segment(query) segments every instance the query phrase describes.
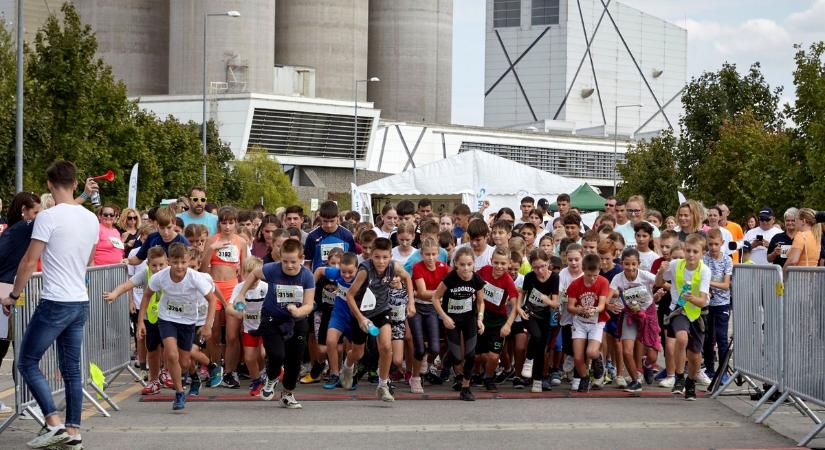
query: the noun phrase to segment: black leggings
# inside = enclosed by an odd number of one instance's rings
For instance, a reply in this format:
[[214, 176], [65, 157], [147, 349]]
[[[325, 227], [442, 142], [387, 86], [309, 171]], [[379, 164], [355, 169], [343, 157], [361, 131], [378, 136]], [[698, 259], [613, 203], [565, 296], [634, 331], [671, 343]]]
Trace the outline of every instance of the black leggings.
[[295, 389], [300, 371], [309, 328], [306, 318], [295, 322], [292, 336], [288, 339], [284, 339], [284, 336], [279, 326], [272, 323], [261, 326], [260, 331], [267, 357], [266, 372], [268, 379], [274, 379], [279, 376], [282, 366], [284, 370], [283, 388], [290, 391]]
[[[455, 324], [455, 328], [446, 330], [448, 348], [448, 352], [452, 363], [456, 366], [463, 363], [464, 369], [464, 376], [468, 377], [472, 374], [472, 370], [475, 362], [475, 351], [478, 332], [477, 324], [474, 313], [470, 312], [461, 315], [451, 316]], [[464, 342], [464, 353], [462, 358], [461, 349], [461, 340], [463, 336]]]
[[8, 340], [0, 339], [0, 366], [2, 366], [2, 362], [6, 355], [12, 340]]
[[431, 303], [416, 303], [416, 314], [408, 320], [413, 342], [414, 358], [418, 361], [422, 361], [425, 354], [425, 339], [428, 345], [427, 352], [434, 355], [439, 353], [440, 348], [439, 335], [439, 322], [437, 314]]
[[533, 359], [532, 376], [532, 380], [543, 380], [543, 375], [546, 349], [548, 340], [549, 330], [549, 319], [541, 319], [531, 316], [526, 323], [526, 327], [529, 334], [528, 353], [528, 358]]

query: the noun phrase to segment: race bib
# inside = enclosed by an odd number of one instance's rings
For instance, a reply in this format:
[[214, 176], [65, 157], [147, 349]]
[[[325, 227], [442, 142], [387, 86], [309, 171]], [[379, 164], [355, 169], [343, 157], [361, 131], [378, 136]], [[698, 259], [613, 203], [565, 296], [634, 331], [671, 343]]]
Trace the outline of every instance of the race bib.
[[469, 297], [465, 299], [449, 299], [448, 304], [447, 313], [452, 314], [460, 314], [470, 312], [472, 309], [473, 297]]
[[331, 291], [330, 291], [326, 289], [322, 289], [322, 303], [332, 305], [334, 304], [337, 290]]
[[228, 245], [219, 249], [215, 252], [217, 257], [222, 261], [229, 263], [238, 263], [240, 260], [238, 247], [233, 244], [228, 244]]
[[643, 286], [628, 287], [624, 292], [624, 296], [625, 302], [628, 306], [632, 307], [637, 305], [641, 308], [646, 308], [653, 301], [647, 289]]
[[561, 305], [563, 306], [567, 304], [568, 300], [566, 289], [560, 289], [559, 296]]
[[197, 313], [195, 306], [188, 302], [184, 300], [167, 300], [166, 307], [166, 311], [168, 315], [172, 318], [191, 318], [193, 315], [193, 313]]
[[346, 298], [349, 288], [340, 284], [339, 283], [337, 291], [337, 295], [343, 299], [346, 300]]
[[360, 311], [365, 312], [374, 310], [376, 306], [376, 298], [372, 291], [368, 288], [367, 288], [363, 297], [360, 307], [359, 306]]
[[532, 289], [529, 296], [528, 297], [528, 302], [535, 306], [540, 307], [546, 307], [547, 305], [543, 303], [542, 298], [541, 299], [542, 294], [537, 290], [536, 289]]
[[406, 319], [406, 305], [396, 306], [392, 307], [391, 312], [391, 320], [394, 322], [400, 322]]
[[120, 238], [116, 237], [109, 237], [109, 240], [113, 247], [117, 249], [123, 250], [125, 248], [123, 243]]
[[245, 320], [248, 321], [259, 321], [260, 319], [260, 310], [256, 311], [245, 311], [244, 316]]
[[501, 304], [504, 294], [504, 289], [494, 286], [490, 283], [486, 283], [483, 289], [483, 296], [485, 301], [497, 306]]
[[780, 257], [782, 258], [787, 259], [788, 254], [792, 247], [792, 245], [780, 245], [780, 249], [781, 249], [780, 253]]
[[198, 317], [202, 317], [204, 318], [207, 316], [208, 312], [208, 303], [204, 302], [198, 304], [197, 311]]
[[277, 303], [281, 304], [298, 303], [303, 303], [303, 287], [295, 285], [276, 285], [276, 295]]
[[320, 252], [321, 260], [324, 262], [328, 261], [328, 257], [330, 252], [335, 248], [339, 248], [344, 251], [344, 243], [334, 243], [332, 244], [320, 244]]

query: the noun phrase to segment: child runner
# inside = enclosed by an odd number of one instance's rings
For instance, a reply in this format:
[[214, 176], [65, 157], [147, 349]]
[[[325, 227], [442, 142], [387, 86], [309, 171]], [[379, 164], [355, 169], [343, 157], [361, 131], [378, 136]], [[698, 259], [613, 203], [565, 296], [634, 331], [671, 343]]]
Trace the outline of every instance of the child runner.
[[521, 225], [520, 233], [525, 243], [526, 249], [528, 253], [535, 248], [536, 238], [536, 227], [532, 222], [528, 222]]
[[335, 247], [328, 254], [327, 264], [315, 270], [314, 277], [316, 286], [315, 299], [316, 309], [313, 314], [314, 322], [313, 331], [316, 339], [310, 339], [310, 346], [317, 344], [317, 348], [309, 354], [313, 357], [311, 369], [300, 381], [301, 384], [311, 384], [321, 382], [328, 352], [326, 346], [328, 329], [335, 301], [337, 289], [337, 284], [334, 280], [324, 276], [324, 269], [329, 267], [338, 269], [343, 252], [340, 247]]
[[456, 239], [456, 245], [469, 242], [469, 236], [464, 236], [469, 226], [471, 211], [468, 205], [464, 204], [457, 204], [453, 211], [454, 225], [452, 231], [453, 235]]
[[543, 376], [545, 356], [549, 335], [551, 308], [557, 308], [559, 304], [558, 294], [559, 276], [550, 270], [550, 256], [543, 251], [539, 249], [530, 253], [530, 262], [533, 270], [525, 276], [522, 292], [519, 298], [519, 314], [527, 323], [527, 329], [530, 335], [528, 353], [533, 362], [532, 373], [532, 392], [537, 393], [550, 389], [550, 384], [543, 385]]
[[660, 256], [652, 250], [653, 242], [652, 243], [654, 228], [649, 222], [641, 221], [634, 225], [636, 248], [639, 253], [639, 269], [649, 272], [651, 271], [653, 264]]
[[493, 246], [507, 246], [512, 236], [512, 225], [509, 221], [503, 220], [498, 220], [492, 224], [490, 234], [491, 240]]
[[593, 254], [598, 256], [598, 249], [599, 237], [598, 232], [592, 230], [588, 230], [584, 235], [582, 239], [582, 244], [585, 255]]
[[[501, 357], [503, 368], [502, 372], [496, 376], [496, 383], [502, 383], [512, 377], [512, 384], [515, 389], [524, 389], [527, 385], [527, 381], [516, 375], [517, 373], [520, 375], [528, 361], [532, 365], [532, 360], [527, 359], [528, 335], [526, 325], [527, 321], [522, 319], [522, 315], [516, 315], [516, 318], [511, 329], [511, 334], [506, 338], [504, 350]], [[514, 281], [516, 287], [521, 295], [525, 275], [519, 273], [525, 259], [520, 252], [516, 251], [510, 248], [510, 259], [508, 269], [509, 274]]]
[[[573, 359], [572, 331], [573, 319], [571, 314], [568, 310], [568, 299], [567, 290], [573, 281], [583, 275], [582, 269], [583, 247], [576, 243], [567, 245], [564, 256], [567, 258], [567, 266], [559, 272], [559, 297], [560, 301], [559, 314], [559, 324], [561, 328], [562, 348], [562, 353], [558, 353], [555, 361], [553, 361], [554, 367], [563, 368], [566, 373], [569, 370], [567, 366], [572, 365]], [[571, 390], [578, 390], [579, 384], [578, 376], [573, 375], [572, 379]], [[562, 360], [566, 358], [570, 360], [562, 366]]]
[[544, 235], [540, 238], [538, 247], [548, 255], [551, 256], [555, 255], [555, 244], [552, 233], [548, 233]]
[[[475, 219], [469, 222], [464, 242], [456, 248], [470, 247], [474, 255], [475, 270], [480, 270], [481, 268], [490, 264], [493, 252], [495, 248], [489, 245], [487, 241], [489, 234], [489, 228], [483, 220], [479, 219]], [[453, 265], [456, 263], [453, 259]]]
[[[252, 379], [249, 389], [250, 396], [256, 397], [260, 395], [265, 376], [261, 369], [262, 354], [261, 353], [262, 339], [258, 331], [260, 324], [262, 306], [268, 290], [268, 284], [261, 280], [245, 293], [244, 305], [239, 313], [235, 306], [238, 302], [238, 296], [244, 284], [237, 284], [230, 299], [231, 308], [227, 310], [230, 315], [241, 314], [243, 322], [243, 330], [241, 336], [241, 343], [243, 350], [243, 358]], [[246, 259], [242, 267], [242, 274], [245, 280], [254, 272], [262, 269], [263, 263], [260, 259], [253, 256]]]
[[[130, 319], [132, 323], [133, 330], [136, 330], [138, 313], [143, 293], [143, 287], [134, 286], [128, 293], [129, 301]], [[147, 356], [146, 346], [144, 340], [138, 340], [136, 333], [135, 335], [135, 343], [137, 351], [137, 356], [138, 366], [141, 371], [141, 377], [144, 382], [148, 381]], [[143, 224], [138, 229], [136, 242], [144, 242], [154, 230], [153, 226], [149, 224]], [[147, 262], [143, 261], [138, 265], [127, 265], [127, 276], [130, 278], [147, 266]], [[135, 255], [139, 250], [139, 246], [129, 250], [127, 258]]]
[[[620, 388], [626, 387], [627, 383], [624, 377], [620, 375], [624, 370], [621, 342], [622, 314], [623, 306], [618, 298], [611, 298], [608, 302], [607, 309], [610, 317], [605, 325], [603, 353], [612, 360], [607, 365], [606, 381], [608, 385], [612, 381], [607, 377], [612, 377]], [[616, 249], [613, 243], [605, 239], [599, 242], [597, 249], [601, 261], [600, 274], [611, 283], [615, 276], [623, 271], [622, 266], [615, 263], [616, 255]], [[598, 386], [599, 380], [594, 380], [594, 386]]]
[[390, 238], [396, 228], [398, 221], [398, 215], [395, 207], [390, 204], [386, 204], [382, 209], [380, 217], [380, 225], [373, 228], [378, 237]]
[[[393, 263], [398, 264], [398, 271], [406, 274], [408, 282], [403, 283], [399, 280], [394, 280], [390, 285], [389, 296], [392, 343], [392, 364], [395, 369], [394, 374], [398, 376], [393, 380], [399, 380], [409, 375], [408, 382], [412, 375], [412, 361], [408, 363], [407, 372], [404, 371], [402, 365], [404, 361], [407, 330], [407, 318], [415, 315], [414, 290], [411, 275], [407, 273], [397, 261], [393, 260]], [[409, 224], [413, 222], [402, 222], [398, 229]], [[405, 237], [399, 231], [399, 241]]]
[[283, 368], [284, 376], [279, 405], [288, 409], [299, 409], [303, 407], [294, 397], [293, 392], [297, 383], [309, 328], [307, 317], [313, 311], [315, 285], [311, 272], [302, 265], [304, 258], [302, 246], [299, 240], [288, 239], [283, 242], [280, 252], [281, 261], [264, 265], [260, 268], [252, 271], [247, 277], [236, 297], [236, 303], [246, 303], [246, 293], [262, 280], [267, 283], [267, 291], [261, 309], [260, 325], [258, 329], [267, 357], [265, 380], [260, 392], [260, 397], [268, 401], [274, 397], [280, 374]]
[[718, 351], [718, 360], [721, 366], [727, 357], [728, 341], [728, 325], [730, 318], [730, 279], [732, 274], [733, 266], [732, 259], [723, 252], [724, 237], [719, 227], [707, 231], [707, 243], [708, 251], [703, 260], [711, 272], [710, 291], [710, 302], [706, 319], [706, 334], [703, 354], [705, 366], [705, 373], [700, 372], [697, 381], [704, 385], [709, 384], [715, 373], [716, 352], [714, 346]]
[[392, 259], [403, 266], [416, 250], [412, 245], [416, 235], [416, 226], [414, 222], [410, 221], [402, 221], [397, 228], [396, 237], [398, 245], [392, 249]]
[[[428, 219], [421, 222], [419, 226], [420, 230], [420, 236], [421, 242], [430, 237], [438, 245], [439, 225], [434, 221]], [[420, 250], [415, 250], [412, 255], [408, 258], [404, 264], [404, 268], [408, 273], [412, 274], [413, 268], [418, 262], [422, 261], [423, 256]], [[449, 265], [450, 259], [447, 250], [443, 248], [439, 247], [437, 249], [438, 255], [437, 260]], [[447, 237], [451, 237], [450, 233], [446, 233]]]
[[474, 271], [473, 251], [467, 247], [456, 249], [454, 269], [445, 276], [433, 295], [433, 305], [444, 325], [446, 332], [449, 356], [454, 365], [455, 379], [454, 389], [460, 390], [460, 399], [466, 401], [475, 401], [474, 397], [470, 390], [470, 376], [475, 360], [475, 351], [478, 332], [484, 332], [484, 308], [483, 289], [486, 283]]
[[171, 375], [176, 392], [172, 410], [182, 410], [185, 406], [185, 396], [182, 385], [181, 373], [190, 367], [190, 353], [195, 336], [195, 327], [198, 317], [197, 307], [200, 297], [206, 297], [209, 303], [207, 314], [206, 325], [200, 329], [200, 336], [205, 339], [209, 338], [214, 320], [216, 299], [212, 282], [198, 272], [189, 268], [187, 250], [183, 244], [175, 243], [170, 246], [168, 252], [169, 266], [152, 276], [144, 292], [137, 331], [140, 336], [146, 336], [147, 329], [143, 322], [147, 315], [147, 309], [153, 294], [161, 292], [158, 307], [158, 328], [163, 341], [165, 366]]
[[123, 261], [124, 263], [132, 265], [138, 265], [143, 261], [147, 259], [149, 249], [159, 245], [165, 251], [174, 243], [181, 243], [187, 246], [190, 244], [184, 237], [175, 231], [175, 213], [171, 208], [165, 207], [157, 210], [155, 215], [157, 226], [157, 231], [149, 235], [136, 254]]
[[[573, 281], [567, 289], [568, 304], [567, 309], [572, 316], [572, 336], [576, 374], [580, 380], [577, 391], [582, 392], [587, 392], [589, 388], [589, 377], [587, 369], [587, 359], [593, 360], [601, 358], [600, 351], [602, 336], [605, 323], [609, 317], [605, 309], [607, 298], [609, 294], [609, 284], [606, 278], [599, 275], [600, 258], [595, 255], [586, 255], [582, 261], [583, 276]], [[568, 248], [568, 262], [570, 257]]]
[[[673, 388], [675, 381], [675, 338], [668, 335], [668, 328], [665, 324], [666, 317], [670, 314], [670, 310], [669, 306], [671, 302], [670, 291], [669, 292], [670, 284], [659, 285], [657, 281], [655, 297], [659, 297], [657, 312], [661, 333], [661, 340], [664, 350], [666, 367], [655, 378], [660, 380], [658, 385], [669, 389]], [[662, 233], [661, 244], [663, 255], [654, 265], [652, 273], [658, 275], [662, 262], [678, 259], [684, 259], [685, 256], [682, 242], [678, 241], [676, 233], [672, 230], [664, 230]]]
[[339, 212], [337, 204], [331, 200], [321, 203], [318, 213], [320, 218], [320, 225], [311, 231], [307, 236], [303, 254], [308, 258], [307, 263], [307, 267], [314, 271], [316, 269], [326, 263], [329, 253], [333, 248], [338, 247], [344, 252], [355, 251], [355, 243], [352, 234], [346, 229], [338, 224], [339, 216]]
[[336, 282], [337, 287], [334, 305], [330, 319], [326, 337], [326, 348], [329, 365], [329, 381], [324, 385], [324, 389], [334, 389], [340, 386], [339, 341], [343, 335], [348, 344], [352, 342], [351, 323], [352, 319], [346, 299], [346, 294], [355, 278], [358, 266], [357, 254], [347, 251], [341, 258], [339, 267], [321, 267], [316, 270], [315, 276], [316, 280], [323, 276]]
[[[204, 371], [204, 380], [211, 380], [207, 370], [214, 372], [217, 368], [217, 364], [211, 362], [208, 356], [204, 352], [207, 346], [206, 341], [200, 335], [200, 329], [205, 325], [208, 314], [208, 308], [209, 304], [205, 297], [199, 297], [197, 306], [198, 318], [195, 325], [196, 336], [190, 354], [191, 365], [188, 372], [183, 372], [190, 376], [191, 382], [187, 396], [199, 396], [201, 384], [201, 379], [198, 373], [198, 362]], [[198, 249], [194, 247], [187, 248], [188, 256], [188, 267], [193, 270], [197, 271], [202, 257], [202, 252]], [[213, 285], [215, 295], [219, 303], [226, 303], [220, 292], [215, 286], [209, 274], [199, 273], [208, 279]]]
[[[685, 400], [695, 400], [696, 396], [695, 390], [696, 380], [699, 372], [704, 341], [704, 319], [701, 315], [701, 311], [709, 302], [711, 271], [702, 261], [706, 239], [701, 235], [695, 233], [687, 236], [684, 245], [685, 258], [662, 263], [656, 279], [657, 285], [662, 285], [665, 281], [670, 282], [671, 312], [667, 319], [669, 330], [668, 335], [676, 338], [675, 354], [675, 382], [672, 391], [675, 395], [684, 393]], [[688, 364], [688, 377], [684, 375], [685, 358]]]

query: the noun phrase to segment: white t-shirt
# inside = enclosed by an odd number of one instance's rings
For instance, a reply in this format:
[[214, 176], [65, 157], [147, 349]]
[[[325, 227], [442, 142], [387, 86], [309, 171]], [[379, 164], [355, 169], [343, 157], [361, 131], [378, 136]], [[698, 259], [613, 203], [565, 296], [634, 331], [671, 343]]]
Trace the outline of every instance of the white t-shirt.
[[[259, 329], [260, 324], [260, 312], [262, 308], [263, 301], [268, 291], [268, 284], [263, 281], [258, 281], [258, 284], [251, 289], [245, 294], [246, 306], [243, 323], [245, 333]], [[234, 304], [244, 283], [239, 283], [234, 289], [229, 302], [230, 304]]]
[[31, 239], [47, 243], [41, 257], [43, 278], [42, 298], [58, 302], [72, 302], [89, 301], [85, 280], [87, 266], [92, 250], [98, 239], [99, 221], [95, 215], [79, 205], [62, 203], [39, 213], [34, 223]]
[[760, 227], [757, 227], [746, 232], [743, 241], [750, 242], [756, 239], [756, 236], [761, 235], [765, 243], [764, 246], [755, 247], [751, 249], [750, 258], [753, 263], [767, 265], [765, 264], [770, 264], [767, 259], [767, 246], [768, 244], [774, 236], [782, 232], [781, 228], [773, 227], [768, 230], [764, 230]]
[[[614, 229], [614, 231], [620, 233], [625, 241], [625, 248], [636, 248], [636, 243], [634, 227], [633, 222], [629, 221], [622, 225], [617, 225]], [[661, 234], [659, 229], [654, 225], [646, 222], [651, 225], [653, 229], [653, 233], [652, 238], [659, 238]]]
[[[481, 256], [475, 255], [474, 251], [474, 267], [475, 271], [479, 270], [483, 267], [487, 265], [491, 265], [491, 261], [493, 253], [494, 253], [495, 247], [487, 245]], [[462, 247], [470, 247], [470, 243], [468, 242], [456, 247], [453, 253], [453, 260], [451, 261], [451, 265], [455, 266], [455, 261], [454, 257], [457, 252], [455, 251]]]
[[572, 315], [567, 310], [567, 289], [572, 282], [579, 277], [583, 276], [583, 272], [576, 276], [571, 275], [567, 267], [559, 271], [559, 287], [560, 309], [561, 318], [560, 325], [571, 325], [573, 322]]
[[624, 303], [629, 306], [634, 303], [638, 303], [641, 310], [646, 310], [653, 302], [653, 287], [655, 283], [655, 275], [645, 270], [638, 270], [636, 278], [631, 281], [627, 279], [624, 272], [617, 274], [612, 280], [610, 284], [611, 289], [618, 291], [624, 298]]
[[[663, 279], [671, 283], [670, 291], [671, 297], [670, 311], [676, 310], [680, 292], [676, 288], [675, 275], [678, 260], [670, 260], [668, 269], [663, 275]], [[700, 292], [703, 293], [710, 294], [710, 284], [712, 273], [710, 269], [703, 263], [701, 268], [700, 283]], [[684, 276], [684, 283], [691, 283], [694, 271], [689, 270], [685, 267]]]
[[383, 231], [381, 228], [376, 226], [373, 229], [377, 235], [378, 238], [385, 238], [390, 239], [390, 237], [395, 231], [395, 229], [392, 230], [388, 232]]
[[214, 287], [211, 278], [192, 269], [188, 269], [182, 280], [175, 283], [171, 278], [171, 269], [168, 267], [158, 273], [153, 275], [149, 282], [149, 288], [155, 292], [162, 291], [159, 303], [159, 319], [187, 325], [193, 325], [197, 323], [198, 317], [198, 304], [201, 299], [213, 291]]
[[652, 251], [643, 252], [639, 251], [640, 257], [640, 269], [646, 271], [651, 271], [653, 263], [659, 258], [658, 254]]
[[[127, 274], [130, 278], [135, 286], [132, 290], [133, 296], [133, 302], [137, 310], [140, 310], [141, 301], [143, 294], [143, 288], [146, 279], [145, 274], [147, 266], [147, 260], [143, 260], [139, 265], [127, 265]], [[136, 283], [133, 278], [138, 273], [143, 273], [143, 283]], [[140, 248], [133, 248], [128, 255], [129, 258], [137, 254]]]
[[400, 246], [395, 246], [397, 247], [392, 248], [391, 255], [392, 260], [398, 262], [403, 266], [407, 261], [416, 251], [413, 247], [410, 252], [407, 256], [401, 254], [399, 250]]

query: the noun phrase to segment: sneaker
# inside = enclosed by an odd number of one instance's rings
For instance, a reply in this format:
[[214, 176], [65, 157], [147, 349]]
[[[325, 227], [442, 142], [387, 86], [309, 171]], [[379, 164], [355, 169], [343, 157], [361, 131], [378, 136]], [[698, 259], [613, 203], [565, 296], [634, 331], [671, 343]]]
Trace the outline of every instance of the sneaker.
[[345, 363], [341, 372], [340, 380], [342, 388], [346, 390], [351, 390], [353, 387], [353, 377], [354, 367], [348, 367]]
[[580, 382], [577, 391], [581, 393], [583, 392], [585, 393], [589, 391], [590, 383], [590, 377], [586, 376], [582, 378], [581, 377]]
[[380, 386], [376, 388], [376, 397], [380, 400], [384, 402], [394, 402], [394, 398], [390, 392], [389, 386]]
[[217, 387], [221, 385], [223, 377], [223, 368], [217, 364], [215, 367], [209, 370], [209, 382], [207, 383], [207, 387]]
[[392, 382], [392, 380], [387, 380], [387, 387], [391, 395], [395, 395], [395, 389], [396, 391], [395, 383]]
[[681, 395], [685, 393], [685, 380], [684, 375], [677, 375], [674, 381], [674, 385], [671, 390], [672, 394], [677, 395]]
[[185, 408], [185, 400], [186, 398], [185, 393], [181, 392], [176, 392], [175, 395], [175, 399], [173, 403], [172, 409], [175, 410], [181, 410]]
[[673, 388], [675, 381], [675, 377], [673, 376], [667, 376], [660, 381], [659, 380], [658, 386], [664, 388]]
[[609, 373], [606, 373], [603, 380], [605, 385], [609, 385], [613, 383], [614, 379], [614, 376], [608, 372]]
[[175, 387], [170, 374], [169, 373], [166, 369], [163, 369], [160, 374], [159, 379], [161, 386], [172, 389], [176, 388]]
[[605, 373], [605, 369], [603, 360], [601, 356], [593, 359], [591, 365], [594, 379], [603, 379]]
[[541, 393], [543, 390], [543, 381], [535, 380], [532, 383], [531, 392], [534, 393]]
[[577, 391], [579, 388], [581, 380], [580, 378], [576, 378], [574, 377], [571, 383], [571, 391]]
[[594, 378], [591, 384], [591, 389], [598, 390], [602, 390], [604, 383], [605, 385], [605, 381], [604, 377], [600, 377], [602, 378]]
[[140, 372], [140, 378], [145, 382], [149, 381], [148, 380], [148, 370], [144, 369], [141, 369]]
[[233, 372], [229, 372], [224, 374], [222, 381], [221, 386], [232, 389], [238, 389], [240, 386], [237, 373]]
[[422, 385], [421, 378], [419, 377], [412, 377], [409, 384], [410, 388], [410, 392], [416, 394], [423, 394], [424, 392]]
[[628, 385], [626, 378], [623, 376], [619, 376], [615, 379], [618, 388], [623, 389], [627, 387]]
[[654, 380], [656, 381], [660, 381], [668, 377], [667, 371], [666, 369], [662, 369], [654, 376]]
[[331, 374], [328, 380], [323, 386], [324, 389], [330, 390], [338, 388], [341, 384], [340, 377], [338, 374]]
[[263, 386], [263, 381], [258, 378], [256, 378], [251, 381], [249, 389], [250, 396], [255, 397], [259, 396]]
[[655, 375], [654, 370], [652, 367], [648, 366], [644, 366], [643, 369], [643, 379], [644, 377], [645, 384], [649, 385], [653, 384]]
[[[433, 385], [440, 385], [444, 383], [444, 380], [439, 373], [438, 369], [434, 365], [430, 365], [427, 374], [426, 378], [429, 383]], [[447, 375], [449, 378], [449, 369], [447, 369]]]
[[684, 386], [684, 398], [688, 401], [692, 401], [696, 400], [696, 387], [697, 381], [690, 378], [686, 378]]
[[516, 370], [512, 368], [508, 370], [506, 369], [501, 370], [498, 374], [497, 373], [494, 379], [495, 383], [499, 384], [503, 383], [508, 379], [514, 376]]
[[513, 387], [515, 389], [523, 389], [528, 386], [528, 382], [523, 379], [521, 377], [515, 376], [512, 381]]
[[281, 407], [289, 409], [301, 409], [302, 405], [295, 399], [292, 392], [286, 393], [282, 392], [279, 403]]
[[439, 375], [442, 381], [442, 383], [446, 383], [449, 379], [450, 375], [450, 369], [446, 367], [442, 368]]
[[573, 356], [567, 355], [564, 361], [562, 369], [565, 372], [573, 372], [575, 365]]
[[71, 437], [63, 426], [53, 427], [55, 428], [44, 427], [37, 437], [28, 442], [27, 446], [31, 448], [46, 448], [67, 442]]
[[13, 409], [4, 404], [1, 400], [0, 402], [0, 414], [11, 414], [13, 411]]
[[462, 390], [463, 389], [462, 385], [464, 377], [461, 375], [457, 374], [454, 378], [454, 383], [453, 381], [452, 388], [453, 390], [458, 392]]
[[728, 381], [730, 377], [729, 376], [727, 373], [723, 373], [725, 374], [722, 374], [719, 386], [726, 384]]
[[521, 376], [524, 378], [532, 378], [533, 359], [526, 359], [523, 364], [523, 367], [521, 371]]
[[547, 378], [543, 379], [542, 382], [542, 390], [545, 391], [551, 391], [553, 386], [552, 381], [548, 376]]
[[263, 400], [270, 401], [274, 396], [274, 390], [278, 383], [278, 378], [270, 379], [267, 377], [264, 382], [260, 392], [260, 396]]
[[160, 393], [161, 387], [159, 382], [160, 381], [156, 380], [148, 383], [141, 391], [141, 395], [154, 395]]
[[483, 385], [484, 385], [484, 380], [481, 374], [475, 374], [470, 377], [470, 385], [474, 387], [479, 387]]
[[616, 370], [615, 366], [612, 361], [608, 361], [606, 365], [606, 370], [611, 379], [615, 379], [616, 375]]
[[641, 392], [643, 388], [641, 384], [638, 380], [635, 380], [629, 384], [624, 390], [624, 391], [634, 393]]
[[703, 386], [707, 386], [711, 383], [711, 379], [705, 371], [700, 370], [698, 375], [696, 378], [695, 383]]
[[379, 381], [379, 377], [377, 372], [375, 371], [370, 371], [367, 378], [369, 383], [372, 384], [377, 384]]
[[493, 378], [485, 378], [484, 381], [484, 385], [485, 389], [489, 392], [498, 392], [497, 387], [495, 383]]
[[469, 387], [464, 387], [466, 388], [462, 388], [461, 387], [459, 399], [463, 401], [475, 401], [474, 395], [472, 393]]
[[301, 378], [299, 382], [302, 384], [313, 384], [318, 383], [321, 381], [321, 377], [320, 373], [317, 377], [313, 377], [312, 370], [305, 375], [305, 376]]
[[554, 386], [559, 386], [561, 383], [561, 374], [559, 371], [555, 370], [551, 372], [549, 376], [551, 385]]
[[188, 396], [192, 396], [195, 397], [199, 396], [201, 386], [201, 382], [199, 378], [200, 377], [194, 376], [196, 377], [192, 377], [191, 383], [189, 387]]
[[[62, 450], [82, 450], [83, 448], [81, 434], [77, 434], [72, 436], [69, 440], [61, 444], [58, 448]], [[54, 446], [50, 448], [55, 448]]]
[[201, 381], [204, 382], [208, 381], [210, 378], [209, 372], [205, 366], [201, 365], [198, 370], [198, 375]]

